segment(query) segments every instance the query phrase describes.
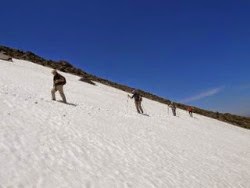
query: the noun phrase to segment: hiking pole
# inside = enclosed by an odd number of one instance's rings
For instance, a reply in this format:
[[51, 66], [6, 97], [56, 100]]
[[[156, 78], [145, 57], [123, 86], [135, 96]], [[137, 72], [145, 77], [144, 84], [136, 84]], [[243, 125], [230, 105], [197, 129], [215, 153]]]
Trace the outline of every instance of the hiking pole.
[[128, 113], [128, 101], [129, 95], [127, 95], [127, 115]]
[[131, 98], [131, 97], [128, 93], [127, 96], [127, 114], [129, 111], [129, 98]]

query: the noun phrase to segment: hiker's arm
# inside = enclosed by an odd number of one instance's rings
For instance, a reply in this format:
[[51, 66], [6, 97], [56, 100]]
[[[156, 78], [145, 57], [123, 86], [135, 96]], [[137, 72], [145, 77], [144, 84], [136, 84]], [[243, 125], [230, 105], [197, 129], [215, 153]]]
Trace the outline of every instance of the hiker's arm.
[[55, 83], [64, 82], [66, 80], [64, 79], [66, 78], [62, 77], [59, 79], [55, 80]]
[[132, 99], [133, 97], [134, 96], [131, 97], [128, 93], [128, 97]]
[[59, 79], [54, 81], [56, 82], [54, 83], [59, 83], [63, 81], [64, 80]]

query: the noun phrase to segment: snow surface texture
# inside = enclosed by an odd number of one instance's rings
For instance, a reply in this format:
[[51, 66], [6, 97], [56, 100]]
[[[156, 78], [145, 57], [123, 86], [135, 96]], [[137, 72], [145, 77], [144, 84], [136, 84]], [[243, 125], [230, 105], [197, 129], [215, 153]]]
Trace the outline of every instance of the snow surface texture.
[[[147, 99], [143, 99], [143, 106], [149, 116], [137, 114], [133, 101], [127, 98], [127, 93], [98, 83], [94, 86], [78, 81], [79, 77], [68, 74], [62, 73], [67, 79], [67, 84], [64, 89], [69, 105], [51, 100], [50, 92], [52, 85], [52, 78], [51, 69], [21, 60], [14, 60], [14, 63], [4, 61], [0, 61], [0, 119], [0, 187], [46, 187], [57, 188], [63, 187], [110, 188], [126, 188], [209, 187], [239, 187], [250, 188], [250, 131], [222, 122], [195, 114], [194, 118], [190, 118], [187, 112], [177, 109], [177, 117], [173, 117], [167, 106]], [[59, 94], [56, 96], [60, 101]]]

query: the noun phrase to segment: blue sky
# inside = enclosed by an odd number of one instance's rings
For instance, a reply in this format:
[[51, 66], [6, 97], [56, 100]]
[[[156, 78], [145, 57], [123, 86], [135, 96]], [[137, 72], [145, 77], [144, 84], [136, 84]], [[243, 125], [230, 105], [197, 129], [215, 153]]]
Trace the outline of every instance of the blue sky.
[[85, 70], [98, 76], [148, 91], [168, 99], [216, 111], [227, 112], [245, 115], [250, 114], [250, 10], [250, 1], [212, 0], [208, 1], [182, 0], [171, 1], [165, 0], [134, 0], [120, 1], [116, 0], [66, 1], [54, 1], [44, 0], [39, 2], [31, 1], [2, 1], [0, 15], [1, 19], [0, 44], [22, 49], [32, 51], [45, 58], [56, 60], [64, 59]]

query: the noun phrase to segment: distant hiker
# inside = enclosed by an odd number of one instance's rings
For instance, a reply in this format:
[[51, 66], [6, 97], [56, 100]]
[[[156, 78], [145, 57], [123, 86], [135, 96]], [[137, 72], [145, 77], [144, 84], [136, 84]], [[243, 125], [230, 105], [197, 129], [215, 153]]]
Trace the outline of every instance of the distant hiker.
[[176, 116], [176, 106], [174, 102], [170, 102], [172, 103], [168, 106], [172, 109], [173, 116]]
[[220, 117], [220, 116], [219, 112], [216, 112], [216, 118], [219, 119]]
[[193, 118], [193, 108], [192, 107], [188, 107], [187, 110], [191, 118], [192, 116]]
[[57, 90], [58, 91], [59, 91], [60, 94], [64, 103], [67, 103], [65, 95], [63, 90], [63, 86], [66, 84], [66, 80], [65, 77], [64, 77], [61, 75], [54, 69], [52, 72], [53, 76], [54, 74], [53, 83], [53, 89], [51, 91], [52, 96], [52, 100], [56, 100], [55, 94]]
[[138, 90], [133, 90], [132, 92], [133, 96], [131, 97], [129, 94], [128, 97], [132, 99], [134, 98], [136, 108], [138, 113], [142, 113], [143, 115], [143, 110], [141, 104], [142, 100], [142, 96], [139, 94]]

